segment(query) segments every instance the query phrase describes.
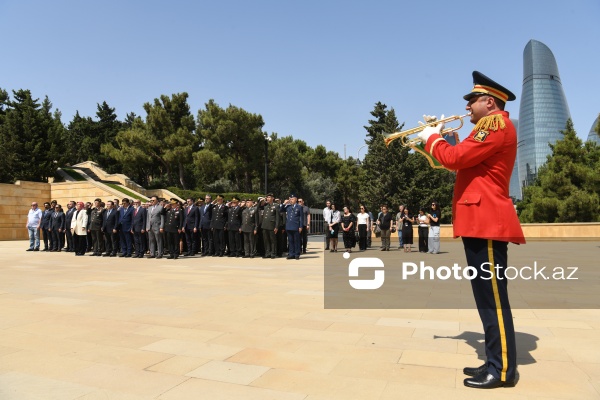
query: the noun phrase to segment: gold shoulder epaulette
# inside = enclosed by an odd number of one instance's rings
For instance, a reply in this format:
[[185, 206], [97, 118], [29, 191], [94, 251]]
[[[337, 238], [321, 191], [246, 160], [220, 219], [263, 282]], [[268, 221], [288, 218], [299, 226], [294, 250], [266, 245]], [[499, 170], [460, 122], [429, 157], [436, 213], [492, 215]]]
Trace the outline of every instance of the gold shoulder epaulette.
[[478, 122], [474, 128], [475, 131], [496, 131], [499, 129], [504, 129], [506, 126], [503, 116], [499, 114], [494, 114], [481, 118]]

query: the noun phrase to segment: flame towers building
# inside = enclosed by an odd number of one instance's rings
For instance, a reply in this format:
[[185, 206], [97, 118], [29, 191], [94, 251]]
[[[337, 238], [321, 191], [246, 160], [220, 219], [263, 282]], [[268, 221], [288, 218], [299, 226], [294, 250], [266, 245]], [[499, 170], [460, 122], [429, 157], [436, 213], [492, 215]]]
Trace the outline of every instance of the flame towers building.
[[587, 138], [588, 141], [593, 141], [600, 145], [600, 137], [596, 131], [596, 128], [600, 122], [600, 115], [593, 123]]
[[553, 54], [547, 46], [537, 40], [530, 40], [524, 49], [523, 76], [523, 84], [519, 114], [518, 137], [519, 142], [518, 159], [519, 182], [521, 187], [529, 185], [535, 180], [539, 167], [543, 165], [551, 151], [548, 144], [553, 143], [562, 137], [560, 131], [565, 129], [566, 123], [570, 116], [569, 109], [560, 78], [556, 61]]

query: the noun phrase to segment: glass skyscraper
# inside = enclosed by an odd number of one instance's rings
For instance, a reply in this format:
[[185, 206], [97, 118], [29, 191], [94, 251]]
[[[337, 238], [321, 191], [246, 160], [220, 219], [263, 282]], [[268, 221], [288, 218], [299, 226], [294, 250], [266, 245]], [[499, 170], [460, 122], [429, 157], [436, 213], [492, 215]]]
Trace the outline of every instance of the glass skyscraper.
[[570, 116], [569, 109], [560, 78], [556, 61], [550, 49], [540, 41], [530, 40], [524, 49], [523, 76], [523, 88], [520, 102], [518, 136], [519, 145], [518, 152], [518, 169], [520, 188], [534, 182], [539, 167], [546, 163], [547, 155], [551, 154], [551, 150], [548, 145], [562, 138], [560, 131], [565, 129], [566, 123]]
[[595, 129], [598, 124], [600, 121], [600, 116], [595, 119], [594, 123], [593, 123], [587, 138], [588, 141], [593, 141], [600, 145], [600, 137], [596, 131]]
[[[513, 171], [511, 175], [509, 187], [509, 195], [517, 199], [522, 199], [521, 188], [520, 180], [518, 170], [519, 172], [518, 165], [518, 159], [520, 148], [520, 143], [517, 146], [517, 157], [514, 164]], [[519, 130], [518, 124], [520, 122], [516, 119], [511, 118], [511, 122], [512, 122], [517, 132], [517, 137]]]

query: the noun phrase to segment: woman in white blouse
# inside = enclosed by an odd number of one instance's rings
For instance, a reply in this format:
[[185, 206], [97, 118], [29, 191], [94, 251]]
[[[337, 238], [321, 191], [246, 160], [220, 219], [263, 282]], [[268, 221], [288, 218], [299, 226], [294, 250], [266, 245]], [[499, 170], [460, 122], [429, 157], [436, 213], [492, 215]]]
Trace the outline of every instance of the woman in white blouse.
[[329, 222], [330, 238], [330, 252], [337, 252], [339, 225], [341, 219], [341, 215], [335, 204], [331, 204], [331, 221]]
[[367, 248], [367, 233], [371, 233], [371, 221], [368, 213], [365, 206], [361, 204], [360, 211], [357, 215], [357, 230], [359, 234], [359, 250], [364, 252]]

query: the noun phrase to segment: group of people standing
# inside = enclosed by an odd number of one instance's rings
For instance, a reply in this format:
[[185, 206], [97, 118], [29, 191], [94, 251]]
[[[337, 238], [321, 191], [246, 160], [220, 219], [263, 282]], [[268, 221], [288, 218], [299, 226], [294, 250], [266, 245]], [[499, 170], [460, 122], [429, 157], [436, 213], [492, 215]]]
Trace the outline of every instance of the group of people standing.
[[441, 211], [437, 202], [432, 202], [429, 209], [421, 208], [418, 215], [410, 214], [408, 207], [404, 205], [399, 205], [399, 212], [394, 216], [389, 210], [387, 205], [382, 205], [376, 218], [367, 209], [364, 205], [360, 205], [360, 210], [355, 216], [349, 207], [345, 206], [341, 213], [331, 201], [327, 201], [323, 213], [326, 241], [326, 250], [337, 252], [340, 231], [342, 231], [344, 247], [347, 252], [351, 252], [358, 242], [360, 251], [364, 251], [370, 246], [372, 230], [381, 236], [381, 251], [389, 251], [391, 246], [391, 234], [397, 231], [399, 240], [399, 249], [403, 248], [405, 252], [411, 252], [413, 241], [413, 224], [418, 224], [419, 251], [424, 253], [437, 254], [440, 250], [440, 229]]
[[284, 251], [288, 252], [288, 259], [299, 259], [300, 255], [307, 252], [307, 232], [310, 226], [310, 211], [297, 196], [293, 195], [282, 203], [270, 193], [255, 202], [251, 199], [241, 200], [235, 196], [227, 203], [222, 195], [218, 195], [214, 201], [209, 193], [204, 199], [188, 198], [184, 204], [176, 199], [160, 200], [154, 195], [148, 203], [124, 198], [119, 206], [119, 200], [103, 202], [99, 197], [92, 203], [70, 201], [65, 212], [56, 201], [44, 203], [44, 210], [39, 209], [37, 202], [33, 202], [26, 221], [30, 239], [29, 251], [40, 251], [40, 231], [44, 242], [44, 251], [57, 252], [63, 251], [72, 252], [79, 256], [91, 251], [90, 256], [141, 258], [145, 256], [159, 259], [168, 254], [169, 259], [177, 259], [180, 255], [191, 256], [198, 254], [205, 256], [253, 257], [274, 258], [281, 257]]

